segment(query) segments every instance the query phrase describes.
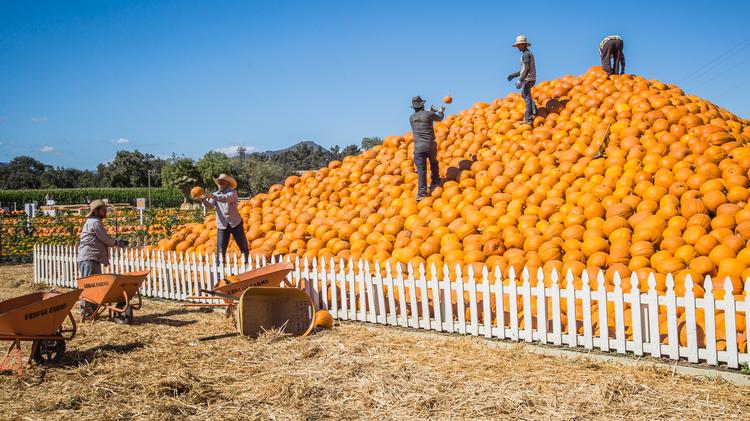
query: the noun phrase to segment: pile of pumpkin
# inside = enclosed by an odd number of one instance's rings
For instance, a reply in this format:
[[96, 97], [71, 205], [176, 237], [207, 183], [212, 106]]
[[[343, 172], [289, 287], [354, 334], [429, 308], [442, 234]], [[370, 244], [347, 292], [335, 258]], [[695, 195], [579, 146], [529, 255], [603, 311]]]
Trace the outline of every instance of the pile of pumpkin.
[[[624, 291], [631, 290], [630, 273], [637, 273], [641, 290], [648, 290], [648, 274], [654, 273], [658, 292], [666, 290], [666, 274], [674, 274], [677, 295], [685, 294], [684, 280], [688, 274], [696, 283], [694, 293], [703, 296], [702, 279], [708, 275], [723, 279], [714, 288], [715, 296], [724, 297], [723, 278], [730, 278], [737, 299], [744, 299], [744, 281], [750, 274], [750, 193], [748, 179], [750, 164], [750, 123], [699, 97], [688, 95], [676, 86], [631, 75], [609, 76], [596, 66], [579, 77], [567, 76], [534, 86], [532, 94], [540, 108], [532, 126], [521, 124], [525, 105], [518, 93], [489, 103], [480, 102], [435, 124], [441, 173], [455, 175], [423, 200], [415, 201], [417, 177], [412, 160], [412, 134], [387, 137], [382, 144], [355, 156], [332, 162], [325, 168], [293, 177], [240, 205], [252, 254], [376, 262], [425, 267], [473, 267], [474, 272], [499, 267], [506, 277], [511, 266], [518, 272], [524, 267], [572, 272], [578, 289], [583, 271], [589, 270], [592, 289], [598, 289], [595, 273], [604, 269], [607, 289], [613, 288], [614, 274], [619, 273]], [[215, 218], [209, 215], [204, 224], [189, 224], [158, 246], [162, 249], [204, 253], [216, 250]], [[229, 252], [239, 251], [233, 243]]]

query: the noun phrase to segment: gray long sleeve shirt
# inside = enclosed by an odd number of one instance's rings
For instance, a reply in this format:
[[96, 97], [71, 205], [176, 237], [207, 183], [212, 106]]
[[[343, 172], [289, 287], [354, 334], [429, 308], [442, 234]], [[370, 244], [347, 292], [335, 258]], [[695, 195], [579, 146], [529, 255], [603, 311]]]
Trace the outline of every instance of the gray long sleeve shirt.
[[107, 234], [106, 230], [100, 218], [94, 216], [87, 218], [82, 228], [78, 245], [77, 260], [79, 262], [90, 260], [98, 262], [105, 265], [109, 265], [109, 256], [108, 247], [112, 247], [116, 245], [116, 239]]
[[218, 229], [225, 229], [229, 227], [233, 228], [242, 223], [243, 220], [238, 210], [238, 197], [237, 192], [233, 189], [228, 189], [226, 190], [219, 190], [213, 193], [214, 198], [208, 199], [204, 198], [203, 203], [209, 208], [215, 208], [216, 212], [216, 224]]
[[429, 151], [436, 146], [435, 137], [433, 126], [434, 122], [441, 121], [444, 117], [444, 113], [439, 111], [435, 112], [431, 111], [421, 110], [413, 113], [410, 117], [410, 122], [414, 139], [414, 152], [416, 153]]
[[521, 58], [521, 67], [519, 72], [512, 74], [512, 78], [516, 77], [520, 77], [520, 81], [536, 81], [536, 73], [535, 60], [533, 54], [529, 49], [523, 51]]

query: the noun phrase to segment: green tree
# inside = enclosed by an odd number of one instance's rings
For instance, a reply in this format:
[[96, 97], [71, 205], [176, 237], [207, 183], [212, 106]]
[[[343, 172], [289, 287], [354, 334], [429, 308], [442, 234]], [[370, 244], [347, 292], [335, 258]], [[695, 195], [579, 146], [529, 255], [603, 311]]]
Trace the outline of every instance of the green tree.
[[41, 187], [41, 177], [51, 167], [29, 156], [19, 156], [10, 161], [8, 165], [3, 168], [0, 174], [0, 188], [7, 189], [36, 189]]
[[360, 154], [363, 151], [356, 145], [352, 144], [345, 147], [341, 152], [341, 157], [352, 156]]
[[79, 179], [82, 175], [83, 171], [75, 169], [58, 167], [56, 168], [48, 168], [42, 175], [40, 179], [41, 188], [74, 188], [79, 187]]
[[197, 161], [196, 166], [199, 175], [203, 182], [208, 185], [213, 184], [213, 178], [223, 173], [232, 173], [234, 168], [230, 159], [226, 154], [215, 151], [210, 151], [204, 155], [201, 159]]
[[161, 186], [160, 172], [164, 161], [151, 154], [143, 154], [137, 150], [133, 151], [122, 150], [117, 152], [113, 162], [106, 164], [100, 164], [98, 168], [102, 181], [103, 187], [148, 187], [149, 173], [150, 171], [151, 187], [157, 187]]
[[245, 163], [239, 170], [238, 175], [247, 189], [247, 193], [254, 195], [267, 191], [271, 185], [283, 182], [285, 178], [294, 172], [284, 165], [255, 156], [246, 159]]
[[189, 191], [196, 183], [200, 176], [192, 158], [184, 157], [178, 157], [173, 154], [171, 158], [165, 162], [161, 170], [161, 179], [162, 185], [175, 187], [182, 191], [184, 198], [186, 203], [190, 197]]
[[367, 150], [370, 149], [375, 146], [380, 145], [384, 142], [383, 141], [380, 137], [364, 137], [361, 142], [362, 148], [363, 150]]

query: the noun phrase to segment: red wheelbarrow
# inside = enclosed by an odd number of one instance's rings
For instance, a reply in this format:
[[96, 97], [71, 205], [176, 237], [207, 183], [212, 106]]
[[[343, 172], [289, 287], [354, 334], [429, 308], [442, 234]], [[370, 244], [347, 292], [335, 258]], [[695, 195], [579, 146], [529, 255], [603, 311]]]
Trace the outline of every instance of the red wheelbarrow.
[[286, 277], [295, 267], [290, 263], [283, 262], [269, 265], [228, 277], [219, 281], [213, 289], [200, 291], [203, 295], [186, 297], [194, 301], [211, 301], [207, 303], [195, 302], [184, 305], [190, 307], [222, 307], [226, 308], [226, 317], [232, 317], [237, 306], [237, 302], [244, 291], [251, 287], [277, 287], [284, 281]]
[[[81, 294], [81, 289], [62, 293], [48, 292], [39, 292], [26, 295], [0, 302], [0, 341], [11, 341], [12, 343], [6, 355], [0, 363], [0, 370], [17, 370], [18, 376], [22, 374], [23, 365], [20, 345], [21, 341], [33, 341], [31, 352], [27, 365], [30, 366], [32, 360], [40, 364], [58, 363], [61, 359], [65, 350], [65, 342], [73, 338], [76, 332], [76, 324], [70, 312]], [[62, 325], [66, 318], [70, 319], [71, 327], [65, 329]], [[15, 356], [16, 364], [12, 363]]]
[[80, 297], [82, 302], [81, 311], [82, 321], [95, 321], [107, 310], [108, 318], [118, 323], [130, 324], [133, 320], [133, 310], [140, 310], [142, 301], [139, 291], [149, 272], [149, 270], [119, 274], [100, 274], [78, 279], [78, 287], [83, 290]]

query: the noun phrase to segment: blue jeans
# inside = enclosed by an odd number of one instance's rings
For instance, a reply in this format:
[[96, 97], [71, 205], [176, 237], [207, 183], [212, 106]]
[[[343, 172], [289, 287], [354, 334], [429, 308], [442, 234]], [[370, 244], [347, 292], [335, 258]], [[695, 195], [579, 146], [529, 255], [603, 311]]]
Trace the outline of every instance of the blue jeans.
[[418, 176], [418, 195], [427, 195], [427, 189], [426, 180], [427, 176], [426, 172], [427, 170], [426, 166], [428, 159], [430, 164], [431, 178], [430, 188], [434, 188], [440, 185], [439, 172], [439, 164], [438, 164], [436, 147], [433, 147], [430, 151], [424, 152], [414, 152], [414, 160]]
[[217, 253], [217, 263], [218, 265], [220, 255], [223, 259], [230, 241], [230, 235], [232, 236], [240, 249], [246, 263], [249, 255], [248, 243], [244, 229], [244, 225], [242, 222], [234, 227], [229, 226], [224, 229], [218, 229], [217, 238], [217, 244], [218, 248]]
[[526, 81], [522, 83], [521, 90], [521, 94], [526, 104], [526, 109], [524, 119], [527, 122], [532, 122], [533, 118], [536, 113], [536, 107], [531, 95], [531, 88], [535, 85], [535, 81]]

